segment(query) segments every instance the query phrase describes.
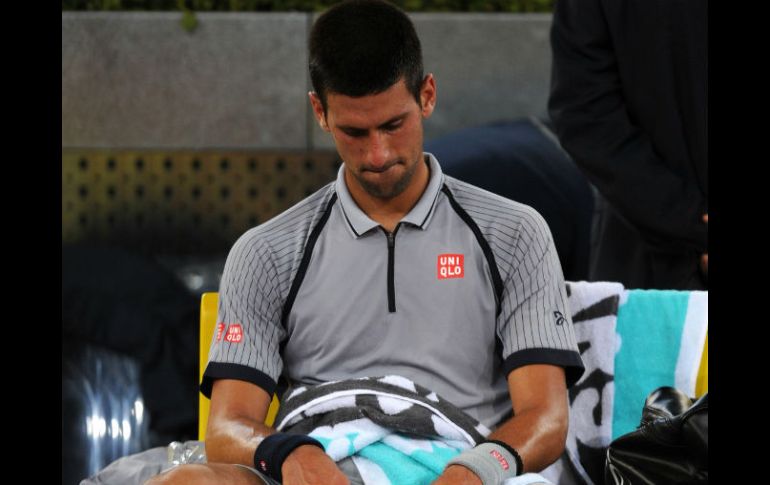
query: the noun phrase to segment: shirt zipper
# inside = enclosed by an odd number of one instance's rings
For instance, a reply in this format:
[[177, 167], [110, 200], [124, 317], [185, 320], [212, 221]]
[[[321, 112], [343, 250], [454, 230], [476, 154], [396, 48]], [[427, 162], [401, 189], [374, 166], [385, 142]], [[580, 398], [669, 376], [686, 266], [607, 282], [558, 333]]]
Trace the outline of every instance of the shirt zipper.
[[392, 233], [382, 228], [387, 237], [388, 247], [388, 279], [387, 283], [388, 299], [388, 308], [390, 313], [396, 312], [395, 297], [394, 272], [394, 258], [395, 236], [400, 226], [400, 222]]

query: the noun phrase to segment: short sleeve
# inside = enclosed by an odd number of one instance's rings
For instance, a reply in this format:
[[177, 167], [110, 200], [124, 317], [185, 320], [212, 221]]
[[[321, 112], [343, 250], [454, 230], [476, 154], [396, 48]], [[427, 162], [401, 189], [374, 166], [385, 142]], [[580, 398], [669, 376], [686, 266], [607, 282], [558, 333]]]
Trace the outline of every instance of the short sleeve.
[[564, 367], [569, 387], [580, 378], [584, 369], [574, 334], [563, 274], [552, 237], [546, 222], [533, 208], [524, 211], [517, 233], [510, 242], [512, 247], [512, 265], [504, 281], [503, 295], [500, 314], [497, 320], [497, 332], [502, 344], [505, 375], [522, 366], [533, 364], [548, 364]]
[[214, 380], [220, 379], [236, 379], [253, 383], [271, 394], [275, 391], [277, 381], [283, 369], [283, 363], [280, 354], [280, 344], [286, 335], [281, 323], [281, 299], [276, 270], [271, 259], [271, 252], [268, 245], [255, 229], [243, 235], [235, 244], [228, 255], [220, 284], [217, 325], [214, 331], [209, 353], [209, 359], [200, 388], [202, 393], [210, 398]]

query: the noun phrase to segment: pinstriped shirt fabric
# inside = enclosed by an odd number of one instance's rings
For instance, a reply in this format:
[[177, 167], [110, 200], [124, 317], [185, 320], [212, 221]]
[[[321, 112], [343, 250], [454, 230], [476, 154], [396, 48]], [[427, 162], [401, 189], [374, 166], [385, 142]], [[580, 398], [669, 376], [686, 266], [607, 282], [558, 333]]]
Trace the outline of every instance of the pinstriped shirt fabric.
[[[222, 378], [240, 379], [255, 383], [271, 394], [283, 369], [282, 360], [279, 351], [281, 343], [287, 336], [281, 322], [282, 307], [288, 295], [291, 283], [296, 275], [310, 231], [321, 218], [330, 198], [334, 195], [332, 184], [329, 184], [296, 205], [263, 224], [248, 231], [238, 239], [228, 255], [219, 288], [218, 325], [209, 352], [209, 361], [202, 384], [202, 392], [209, 398], [214, 379]], [[227, 331], [232, 324], [240, 324], [245, 331], [241, 342], [228, 342]]]
[[512, 370], [528, 364], [542, 363], [563, 366], [570, 386], [584, 372], [569, 316], [563, 276], [550, 232], [544, 219], [531, 208], [444, 175], [435, 157], [425, 154], [431, 174], [427, 190], [390, 236], [356, 205], [346, 188], [341, 166], [338, 179], [275, 218], [245, 233], [234, 245], [228, 257], [220, 285], [218, 327], [213, 338], [201, 390], [208, 397], [215, 379], [225, 378], [249, 381], [272, 393], [281, 375], [293, 386], [396, 373], [434, 391], [491, 428], [511, 414], [506, 378]]
[[[560, 364], [567, 365], [575, 357], [568, 352], [578, 349], [568, 308], [565, 283], [551, 233], [544, 218], [532, 208], [447, 176], [447, 184], [458, 202], [477, 224], [492, 250], [504, 283], [501, 313], [497, 320], [497, 334], [501, 341], [508, 371], [525, 364], [537, 363], [537, 357], [530, 357], [539, 349], [568, 351], [556, 359], [565, 359]], [[569, 382], [576, 382], [575, 372], [577, 368], [567, 369]], [[524, 350], [530, 351], [522, 356]]]

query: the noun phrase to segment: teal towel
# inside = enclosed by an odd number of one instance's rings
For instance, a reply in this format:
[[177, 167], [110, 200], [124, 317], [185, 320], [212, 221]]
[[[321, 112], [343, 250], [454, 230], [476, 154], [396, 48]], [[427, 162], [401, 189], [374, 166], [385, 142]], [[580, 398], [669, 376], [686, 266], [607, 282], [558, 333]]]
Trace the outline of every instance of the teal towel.
[[388, 478], [391, 484], [406, 485], [422, 485], [429, 484], [436, 480], [450, 459], [459, 454], [460, 450], [440, 446], [432, 442], [433, 452], [421, 451], [416, 451], [411, 454], [405, 453], [403, 448], [391, 446], [385, 442], [377, 442], [362, 449], [357, 455], [368, 459], [377, 464]]
[[707, 329], [707, 292], [696, 292], [665, 290], [627, 290], [627, 300], [619, 308], [616, 330], [620, 338], [620, 346], [615, 358], [615, 395], [613, 411], [612, 439], [632, 431], [638, 427], [646, 397], [659, 386], [676, 386], [690, 395], [694, 395], [694, 383]]

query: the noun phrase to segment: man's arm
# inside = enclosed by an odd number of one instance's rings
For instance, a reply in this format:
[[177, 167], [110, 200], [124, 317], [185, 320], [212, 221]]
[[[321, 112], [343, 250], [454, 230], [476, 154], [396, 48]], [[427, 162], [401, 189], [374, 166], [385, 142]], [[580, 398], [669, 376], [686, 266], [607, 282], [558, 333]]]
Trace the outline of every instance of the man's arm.
[[[267, 437], [276, 432], [264, 424], [271, 400], [271, 395], [283, 367], [279, 344], [286, 335], [280, 321], [283, 304], [276, 287], [279, 280], [270, 245], [258, 230], [250, 230], [238, 239], [229, 253], [220, 283], [217, 321], [238, 329], [238, 339], [229, 339], [220, 333], [213, 341], [209, 354], [209, 362], [201, 384], [201, 391], [211, 399], [206, 441], [206, 452], [210, 463], [240, 464], [254, 467], [255, 452]], [[318, 446], [303, 445], [295, 448], [286, 456], [280, 469], [284, 484], [325, 483], [348, 483], [333, 461]], [[282, 459], [284, 450], [289, 450], [292, 445], [279, 440], [266, 443], [260, 451], [261, 456], [266, 453], [277, 461]], [[267, 467], [277, 467], [278, 463], [266, 463]]]
[[562, 453], [565, 447], [569, 420], [567, 391], [564, 368], [550, 365], [528, 365], [512, 371], [508, 377], [508, 384], [511, 397], [514, 416], [503, 424], [490, 435], [490, 439], [500, 440], [508, 444], [518, 452], [524, 465], [524, 473], [540, 471], [556, 461]]
[[257, 445], [266, 437], [276, 432], [264, 424], [271, 398], [266, 391], [255, 385], [244, 381], [225, 379], [214, 381], [211, 399], [211, 403], [205, 443], [207, 458], [209, 462], [237, 463], [253, 466], [253, 458]]
[[[505, 422], [491, 434], [488, 438], [504, 442], [516, 450], [521, 457], [524, 468], [520, 473], [538, 472], [557, 460], [564, 450], [568, 426], [568, 404], [564, 368], [550, 365], [528, 365], [516, 369], [509, 374], [508, 383], [514, 414], [512, 418]], [[434, 485], [482, 484], [480, 479], [468, 469], [460, 465], [450, 465]]]
[[[221, 379], [214, 382], [212, 391], [210, 411], [205, 445], [207, 458], [210, 463], [237, 463], [253, 467], [254, 452], [262, 440], [277, 431], [264, 424], [272, 397], [258, 386], [244, 381]], [[303, 445], [291, 451], [281, 467], [284, 485], [300, 484], [337, 485], [348, 485], [348, 480], [337, 467], [333, 460], [318, 447], [310, 445]]]

